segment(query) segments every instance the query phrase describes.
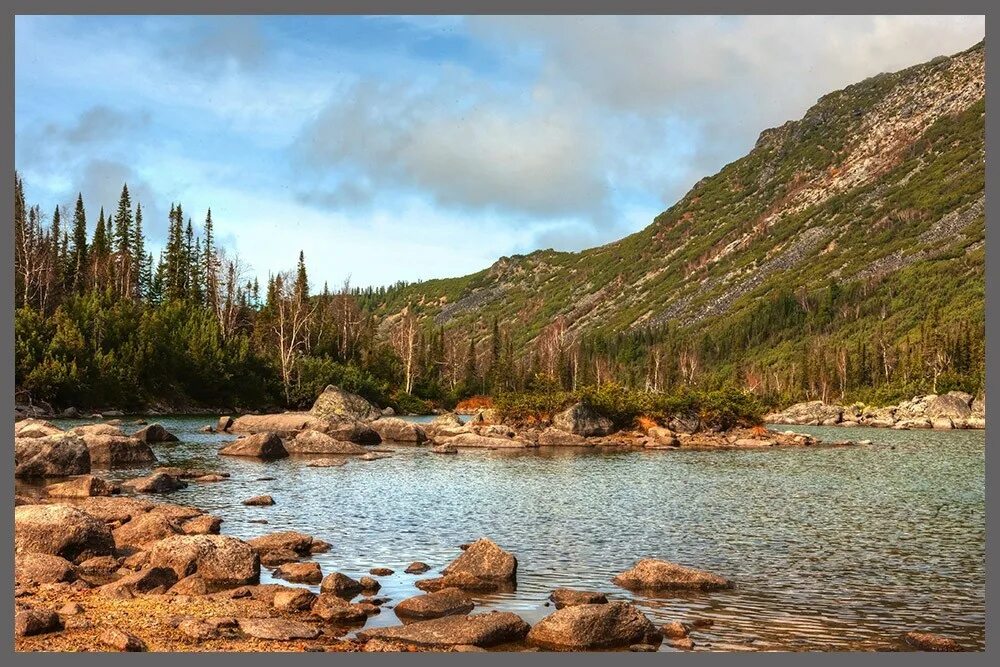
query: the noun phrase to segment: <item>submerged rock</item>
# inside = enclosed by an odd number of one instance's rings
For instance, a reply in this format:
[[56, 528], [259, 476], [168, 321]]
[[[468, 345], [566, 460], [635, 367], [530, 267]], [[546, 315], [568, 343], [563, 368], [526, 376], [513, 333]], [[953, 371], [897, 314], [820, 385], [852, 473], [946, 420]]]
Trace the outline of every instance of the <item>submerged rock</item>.
[[615, 576], [612, 580], [615, 584], [630, 590], [647, 590], [651, 591], [664, 590], [701, 590], [706, 591], [732, 588], [732, 582], [718, 575], [706, 571], [680, 565], [666, 561], [646, 558], [639, 561], [630, 569]]
[[474, 615], [452, 615], [430, 620], [417, 622], [401, 626], [371, 629], [356, 634], [362, 641], [381, 640], [428, 647], [446, 647], [460, 645], [476, 646], [485, 648], [518, 641], [528, 635], [529, 627], [525, 621], [515, 614], [508, 612], [493, 612]]
[[360, 455], [368, 452], [364, 447], [353, 442], [342, 440], [338, 440], [327, 434], [319, 431], [310, 429], [300, 433], [285, 443], [285, 449], [292, 454], [354, 455]]
[[275, 504], [273, 497], [269, 495], [259, 495], [243, 500], [241, 504], [248, 506], [270, 506]]
[[462, 591], [456, 588], [445, 588], [436, 592], [428, 593], [405, 599], [398, 603], [394, 610], [397, 616], [413, 619], [429, 619], [458, 614], [467, 614], [473, 610], [476, 604]]
[[533, 645], [552, 650], [586, 650], [624, 648], [635, 644], [659, 646], [662, 641], [662, 633], [634, 606], [626, 602], [612, 602], [605, 604], [589, 604], [570, 606], [557, 611], [538, 622], [527, 635], [528, 642]]
[[932, 633], [915, 631], [911, 631], [904, 635], [904, 641], [911, 646], [921, 651], [940, 652], [953, 652], [962, 651], [962, 648], [952, 639]]
[[175, 476], [162, 472], [158, 472], [145, 477], [138, 478], [124, 482], [122, 486], [131, 487], [136, 493], [159, 494], [169, 493], [187, 487], [187, 483]]
[[430, 570], [430, 566], [424, 562], [416, 561], [413, 562], [405, 568], [404, 572], [408, 574], [421, 574], [429, 570]]
[[564, 588], [557, 588], [550, 594], [549, 598], [555, 605], [556, 609], [561, 609], [570, 606], [576, 606], [586, 604], [607, 604], [608, 600], [604, 593], [588, 591], [581, 591]]

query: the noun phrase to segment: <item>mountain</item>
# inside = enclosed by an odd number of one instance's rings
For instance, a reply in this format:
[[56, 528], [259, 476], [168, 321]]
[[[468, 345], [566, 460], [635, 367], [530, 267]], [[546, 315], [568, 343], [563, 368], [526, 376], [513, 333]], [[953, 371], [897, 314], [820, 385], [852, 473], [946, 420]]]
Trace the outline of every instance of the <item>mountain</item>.
[[553, 325], [567, 338], [594, 339], [668, 328], [680, 339], [695, 340], [721, 374], [751, 364], [764, 374], [807, 359], [818, 339], [824, 349], [904, 346], [928, 335], [927, 327], [965, 327], [965, 338], [981, 336], [984, 302], [985, 42], [964, 52], [868, 79], [822, 97], [802, 118], [762, 132], [751, 152], [700, 182], [644, 229], [613, 243], [576, 253], [540, 250], [524, 256], [503, 257], [487, 270], [463, 277], [428, 281], [390, 290], [376, 308], [388, 328], [407, 307], [426, 324], [488, 334], [495, 317], [517, 350], [529, 351]]

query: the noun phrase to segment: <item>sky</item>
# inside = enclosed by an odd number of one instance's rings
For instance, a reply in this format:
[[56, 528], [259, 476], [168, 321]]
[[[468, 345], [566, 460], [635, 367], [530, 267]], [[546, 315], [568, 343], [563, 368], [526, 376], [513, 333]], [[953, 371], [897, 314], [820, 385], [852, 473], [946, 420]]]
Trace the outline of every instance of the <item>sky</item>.
[[123, 17], [19, 16], [15, 20], [15, 158], [30, 202], [50, 213], [58, 205], [71, 206], [82, 191], [92, 231], [100, 207], [114, 210], [123, 182], [142, 206], [152, 249], [164, 242], [170, 204], [179, 201], [198, 229], [210, 206], [217, 238], [261, 277], [293, 267], [302, 249], [314, 288], [350, 282], [362, 286], [462, 275], [486, 268], [502, 256], [548, 248], [578, 250], [609, 242], [643, 228], [699, 180], [749, 152], [761, 131], [799, 117], [822, 95], [878, 73], [898, 69], [970, 47], [985, 36], [984, 17], [469, 17], [421, 16]]

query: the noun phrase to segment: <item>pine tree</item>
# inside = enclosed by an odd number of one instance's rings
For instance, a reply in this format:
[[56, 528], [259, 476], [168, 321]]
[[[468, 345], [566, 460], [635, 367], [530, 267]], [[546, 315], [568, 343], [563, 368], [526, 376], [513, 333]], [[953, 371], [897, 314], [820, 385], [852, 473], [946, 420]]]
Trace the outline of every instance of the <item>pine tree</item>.
[[142, 211], [141, 204], [137, 203], [131, 241], [131, 256], [130, 263], [134, 268], [130, 287], [131, 293], [136, 299], [142, 299], [145, 295], [149, 285], [144, 278], [144, 271], [147, 258], [144, 235], [142, 224]]
[[207, 212], [204, 227], [203, 266], [203, 273], [205, 285], [205, 298], [210, 307], [216, 308], [218, 301], [218, 270], [214, 236], [214, 225], [212, 219], [211, 208]]
[[86, 285], [86, 273], [88, 251], [87, 244], [87, 233], [86, 216], [81, 192], [77, 199], [74, 213], [72, 239], [72, 248], [70, 258], [70, 269], [72, 273], [72, 284], [75, 292], [82, 292]]
[[115, 280], [119, 296], [125, 298], [130, 296], [134, 277], [133, 258], [131, 251], [133, 228], [133, 217], [130, 197], [126, 183], [123, 187], [114, 221], [114, 242], [116, 257], [116, 271]]
[[294, 286], [294, 292], [296, 297], [300, 302], [305, 300], [308, 296], [309, 291], [307, 274], [304, 259], [304, 252], [300, 250], [297, 269], [296, 280]]

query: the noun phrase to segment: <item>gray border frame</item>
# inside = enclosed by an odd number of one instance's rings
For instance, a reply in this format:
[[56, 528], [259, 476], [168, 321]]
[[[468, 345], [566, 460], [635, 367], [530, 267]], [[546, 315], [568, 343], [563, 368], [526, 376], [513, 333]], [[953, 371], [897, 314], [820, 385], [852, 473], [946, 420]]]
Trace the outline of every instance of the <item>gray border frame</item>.
[[[208, 4], [194, 0], [148, 0], [140, 5], [122, 0], [97, 0], [82, 5], [72, 0], [9, 0], [0, 34], [4, 45], [4, 66], [0, 71], [0, 84], [9, 97], [0, 114], [7, 129], [1, 138], [8, 166], [8, 184], [0, 194], [2, 210], [12, 211], [13, 189], [9, 186], [14, 168], [14, 66], [14, 16], [18, 14], [495, 14], [937, 14], [985, 15], [988, 34], [1000, 13], [987, 11], [992, 3], [980, 0], [953, 0], [949, 2], [881, 0], [842, 0], [834, 5], [805, 7], [791, 0], [702, 0], [620, 0], [613, 2], [594, 0], [483, 0], [475, 4], [453, 0], [418, 2], [399, 0], [282, 0], [216, 0]], [[987, 651], [973, 654], [890, 653], [670, 654], [666, 660], [718, 664], [728, 660], [752, 665], [774, 663], [796, 664], [805, 659], [822, 663], [942, 664], [946, 659], [967, 665], [986, 663], [989, 655], [1000, 652], [992, 648], [994, 622], [989, 618], [990, 603], [997, 589], [987, 573]], [[228, 665], [267, 664], [274, 660], [274, 654], [151, 654], [139, 657], [113, 654], [21, 654], [13, 652], [13, 634], [8, 629], [4, 635], [4, 653], [18, 664], [44, 664], [105, 665], [109, 661], [135, 660], [156, 665], [173, 664], [179, 655], [199, 663]], [[7, 434], [12, 433], [14, 368], [13, 329], [13, 228], [8, 227], [6, 240], [0, 242], [0, 265], [5, 267], [5, 287], [0, 293], [0, 312], [4, 325], [0, 330], [0, 372], [8, 398], [2, 411]], [[1000, 374], [1000, 358], [992, 345], [1000, 323], [995, 294], [1000, 284], [1000, 271], [988, 259], [1000, 252], [988, 225], [998, 207], [987, 197], [986, 284], [987, 378]], [[359, 663], [431, 665], [443, 661], [455, 664], [472, 662], [502, 665], [512, 654], [335, 654], [334, 660]], [[649, 664], [663, 660], [666, 654], [574, 654], [518, 653], [516, 659], [531, 664], [604, 664], [612, 657]], [[989, 493], [993, 482], [987, 454], [987, 501], [986, 570], [996, 572], [997, 555], [993, 548], [997, 509], [996, 494]], [[9, 564], [1, 576], [9, 603], [13, 598], [13, 527], [12, 514], [3, 523], [0, 541], [8, 545]], [[988, 153], [998, 145], [996, 121], [988, 114], [986, 124]], [[14, 478], [9, 474], [0, 476], [6, 506], [12, 507]], [[300, 663], [320, 664], [331, 659], [329, 654], [305, 654], [293, 658]], [[1000, 399], [990, 390], [986, 398], [990, 414], [1000, 414]], [[12, 628], [13, 604], [7, 604], [0, 619], [0, 627]], [[996, 190], [997, 170], [987, 161], [987, 191]], [[991, 49], [987, 49], [988, 70], [997, 65]], [[990, 429], [986, 432], [987, 452], [995, 445]], [[987, 76], [987, 106], [995, 98]]]

